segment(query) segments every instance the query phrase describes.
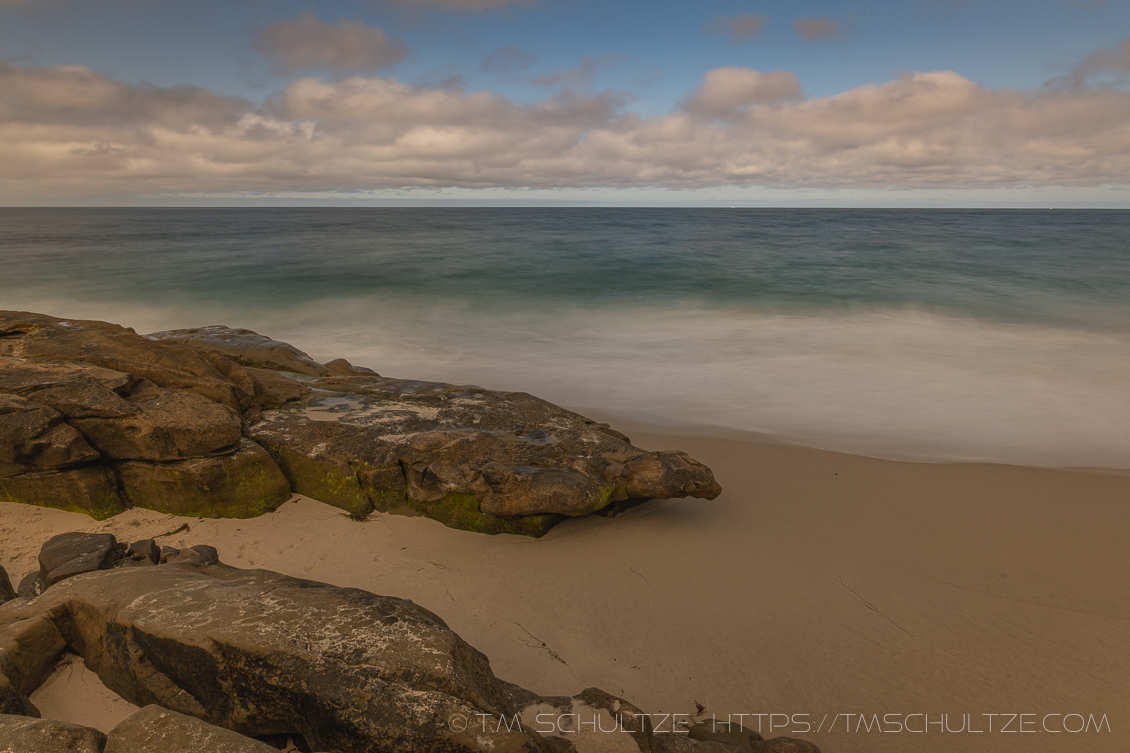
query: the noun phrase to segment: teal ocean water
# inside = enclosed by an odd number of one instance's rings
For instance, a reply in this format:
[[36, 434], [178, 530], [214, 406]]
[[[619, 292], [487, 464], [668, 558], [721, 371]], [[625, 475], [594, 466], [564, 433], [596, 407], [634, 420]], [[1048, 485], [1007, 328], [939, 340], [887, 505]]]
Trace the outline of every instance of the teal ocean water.
[[342, 357], [389, 375], [527, 391], [573, 408], [615, 412], [658, 422], [689, 422], [764, 433], [795, 442], [880, 456], [945, 460], [983, 460], [1059, 466], [1130, 467], [1130, 212], [983, 210], [385, 208], [379, 209], [0, 209], [0, 307], [114, 321], [143, 332], [211, 324], [243, 326], [295, 344], [319, 359]]

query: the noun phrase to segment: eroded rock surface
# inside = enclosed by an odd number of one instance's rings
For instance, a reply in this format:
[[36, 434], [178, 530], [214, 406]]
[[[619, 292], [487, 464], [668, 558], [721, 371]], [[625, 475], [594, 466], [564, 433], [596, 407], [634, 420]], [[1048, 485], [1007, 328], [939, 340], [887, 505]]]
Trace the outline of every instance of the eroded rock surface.
[[24, 716], [7, 715], [0, 713], [0, 753], [103, 753], [106, 743], [106, 735], [91, 728], [61, 721], [31, 718]]
[[692, 496], [714, 498], [721, 490], [708, 468], [680, 452], [647, 452], [635, 447], [605, 426], [525, 393], [492, 392], [481, 388], [395, 379], [366, 375], [302, 380], [311, 392], [274, 410], [267, 410], [248, 433], [279, 462], [295, 490], [355, 513], [408, 509], [468, 530], [540, 533], [564, 517], [597, 512], [613, 502]]
[[[161, 565], [154, 565], [155, 545], [150, 539], [128, 545], [79, 533], [56, 536], [40, 551], [41, 566], [54, 571], [75, 561], [95, 558], [102, 569], [55, 580], [37, 598], [16, 598], [0, 606], [0, 714], [39, 715], [28, 700], [66, 650], [76, 652], [107, 687], [143, 709], [111, 731], [105, 753], [184, 753], [200, 751], [249, 753], [270, 748], [250, 738], [293, 735], [315, 750], [343, 753], [486, 753], [732, 753], [746, 749], [766, 753], [820, 753], [814, 745], [787, 737], [764, 741], [755, 731], [698, 724], [688, 736], [654, 733], [648, 715], [629, 702], [593, 687], [573, 696], [541, 696], [495, 677], [486, 657], [462, 640], [436, 615], [407, 600], [290, 577], [264, 570], [244, 570], [223, 565], [215, 548], [200, 544], [181, 550], [165, 549]], [[110, 551], [125, 552], [120, 561], [98, 554]]]
[[242, 365], [323, 377], [331, 372], [327, 366], [317, 363], [306, 354], [288, 343], [273, 340], [250, 330], [233, 328], [219, 325], [205, 327], [164, 331], [146, 335], [150, 339], [177, 343], [196, 350], [216, 353], [233, 358]]
[[296, 579], [263, 570], [241, 570], [221, 564], [210, 547], [196, 546], [162, 566], [111, 569], [79, 575], [50, 586], [35, 600], [17, 599], [0, 607], [0, 670], [25, 697], [42, 681], [64, 649], [76, 651], [107, 687], [138, 706], [156, 705], [247, 736], [297, 732], [316, 750], [436, 752], [493, 751], [497, 753], [571, 750], [573, 746], [549, 740], [515, 722], [533, 696], [495, 678], [486, 658], [451, 631], [439, 617], [406, 600]]
[[261, 742], [188, 716], [155, 705], [145, 707], [124, 720], [109, 733], [104, 753], [277, 753], [277, 749]]
[[496, 392], [474, 387], [386, 378], [340, 359], [322, 366], [294, 347], [245, 330], [217, 326], [141, 335], [117, 325], [19, 312], [0, 312], [0, 499], [84, 512], [101, 520], [133, 505], [181, 515], [251, 517], [274, 509], [296, 491], [361, 516], [377, 511], [429, 516], [454, 527], [490, 533], [508, 532], [540, 535], [565, 517], [619, 511], [646, 498], [716, 497], [721, 491], [710, 470], [682, 452], [648, 452], [632, 446], [624, 434], [525, 393]]

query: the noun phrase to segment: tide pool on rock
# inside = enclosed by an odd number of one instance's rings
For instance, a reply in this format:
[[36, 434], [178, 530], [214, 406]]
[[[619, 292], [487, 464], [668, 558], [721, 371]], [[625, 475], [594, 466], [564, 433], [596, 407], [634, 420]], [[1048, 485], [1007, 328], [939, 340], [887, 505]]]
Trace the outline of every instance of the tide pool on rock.
[[274, 509], [296, 491], [361, 517], [376, 511], [428, 516], [453, 527], [482, 532], [540, 535], [567, 516], [617, 512], [646, 498], [715, 497], [722, 491], [708, 468], [679, 451], [646, 452], [609, 427], [524, 393], [498, 392], [470, 386], [392, 379], [342, 361], [319, 365], [294, 347], [245, 330], [216, 326], [143, 335], [110, 323], [66, 320], [23, 312], [0, 313], [0, 499], [83, 512], [101, 520], [132, 506], [191, 516], [251, 517]]

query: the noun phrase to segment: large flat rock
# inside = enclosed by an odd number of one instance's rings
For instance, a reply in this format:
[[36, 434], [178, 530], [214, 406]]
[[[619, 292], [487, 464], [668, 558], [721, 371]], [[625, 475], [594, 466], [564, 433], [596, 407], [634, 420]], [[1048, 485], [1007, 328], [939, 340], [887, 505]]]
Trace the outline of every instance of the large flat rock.
[[[48, 676], [65, 651], [77, 653], [108, 689], [143, 709], [110, 732], [106, 751], [226, 751], [242, 753], [263, 749], [253, 738], [296, 739], [313, 749], [341, 753], [615, 753], [721, 753], [725, 750], [753, 750], [768, 753], [820, 753], [811, 743], [785, 738], [763, 741], [757, 733], [734, 726], [701, 723], [686, 736], [654, 733], [649, 716], [631, 703], [595, 687], [570, 696], [543, 696], [495, 677], [487, 658], [454, 633], [440, 617], [408, 600], [286, 576], [271, 571], [238, 569], [221, 564], [217, 550], [206, 545], [164, 550], [165, 564], [154, 564], [151, 539], [127, 546], [106, 535], [67, 533], [48, 541], [40, 552], [40, 567], [66, 576], [51, 581], [37, 597], [18, 597], [0, 606], [0, 713], [37, 716], [27, 699]], [[124, 551], [123, 560], [102, 555]], [[101, 569], [81, 573], [92, 562]]]
[[[0, 606], [0, 669], [24, 695], [29, 695], [64, 649], [76, 651], [107, 687], [138, 706], [155, 705], [249, 737], [285, 733], [301, 734], [314, 749], [349, 753], [367, 751], [546, 753], [570, 749], [514, 724], [534, 695], [496, 679], [486, 657], [464, 642], [439, 617], [406, 600], [292, 578], [268, 571], [235, 569], [219, 563], [211, 547], [195, 547], [163, 565], [92, 572], [55, 583], [34, 600], [18, 599]], [[449, 721], [457, 718], [475, 722], [465, 729]]]
[[648, 498], [716, 497], [721, 491], [710, 470], [680, 451], [646, 452], [615, 430], [525, 393], [492, 391], [477, 387], [387, 378], [339, 359], [322, 365], [292, 346], [246, 330], [215, 326], [142, 335], [117, 325], [20, 312], [0, 312], [0, 499], [78, 511], [103, 519], [133, 505], [181, 515], [255, 516], [274, 509], [296, 491], [362, 517], [376, 511], [428, 516], [456, 528], [489, 533], [542, 534], [567, 516], [614, 513]]
[[277, 753], [277, 748], [202, 721], [158, 706], [148, 706], [136, 712], [116, 726], [109, 734], [104, 753]]
[[146, 379], [161, 387], [191, 390], [238, 411], [250, 405], [254, 398], [197, 353], [172, 343], [154, 342], [121, 325], [89, 320], [69, 320], [27, 312], [0, 312], [0, 355], [33, 361], [37, 365], [44, 366], [51, 362], [96, 366]]
[[365, 375], [301, 380], [311, 391], [277, 409], [264, 411], [261, 420], [249, 428], [250, 436], [269, 450], [285, 471], [296, 491], [354, 512], [412, 510], [457, 527], [488, 532], [506, 531], [525, 522], [535, 534], [563, 517], [594, 513], [613, 503], [688, 496], [712, 498], [721, 491], [709, 469], [680, 452], [651, 453], [632, 446], [625, 437], [604, 425], [525, 393], [495, 392], [476, 387], [395, 379]]
[[103, 753], [106, 742], [106, 735], [94, 729], [60, 721], [0, 714], [0, 753]]

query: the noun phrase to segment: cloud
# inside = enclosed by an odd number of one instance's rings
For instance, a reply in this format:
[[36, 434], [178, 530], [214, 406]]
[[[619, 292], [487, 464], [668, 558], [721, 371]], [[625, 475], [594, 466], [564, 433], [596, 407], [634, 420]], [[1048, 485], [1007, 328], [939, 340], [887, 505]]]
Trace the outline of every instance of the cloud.
[[26, 69], [0, 62], [0, 127], [10, 127], [16, 124], [37, 124], [48, 128], [86, 126], [93, 128], [130, 128], [139, 123], [152, 128], [174, 128], [183, 123], [204, 128], [220, 127], [247, 112], [253, 106], [245, 100], [218, 95], [197, 86], [159, 87], [147, 85], [131, 85], [115, 81], [79, 65], [69, 65]]
[[843, 36], [844, 32], [840, 23], [834, 19], [826, 17], [805, 17], [795, 19], [792, 23], [794, 29], [803, 40], [809, 42], [831, 39]]
[[326, 69], [343, 72], [371, 73], [399, 62], [410, 54], [410, 50], [401, 40], [389, 39], [380, 28], [371, 27], [358, 20], [343, 20], [335, 24], [327, 23], [307, 13], [294, 19], [282, 20], [252, 31], [254, 48], [268, 58], [277, 71], [284, 74], [303, 69]]
[[689, 112], [710, 118], [722, 117], [735, 114], [739, 109], [757, 103], [765, 103], [787, 100], [800, 99], [803, 95], [799, 80], [794, 73], [779, 70], [765, 73], [746, 68], [724, 67], [708, 71], [704, 76], [703, 83], [694, 89], [682, 107]]
[[1114, 50], [1102, 50], [1091, 54], [1081, 63], [1081, 68], [1089, 73], [1110, 73], [1121, 74], [1130, 71], [1130, 37], [1126, 37]]
[[1104, 76], [1118, 79], [1130, 73], [1130, 37], [1128, 37], [1112, 49], [1100, 50], [1092, 53], [1081, 61], [1070, 66], [1067, 74], [1047, 82], [1047, 88], [1055, 90], [1064, 89], [1082, 89], [1086, 87], [1089, 80]]
[[529, 79], [530, 83], [544, 87], [563, 86], [587, 90], [591, 88], [596, 74], [599, 69], [609, 66], [620, 60], [621, 56], [609, 53], [598, 58], [587, 55], [582, 55], [577, 66], [573, 68], [560, 70], [536, 76]]
[[480, 65], [480, 69], [486, 72], [501, 74], [512, 74], [522, 72], [529, 69], [536, 61], [536, 57], [531, 53], [516, 47], [503, 47], [486, 57]]
[[1097, 51], [1088, 56], [1076, 69], [1078, 73], [1084, 76], [1089, 76], [1099, 74], [1112, 74], [1119, 75], [1130, 72], [1130, 37], [1126, 37], [1115, 49]]
[[732, 16], [722, 16], [712, 19], [707, 25], [705, 30], [708, 34], [725, 36], [730, 43], [737, 43], [753, 39], [762, 32], [768, 21], [768, 15], [745, 13]]
[[566, 90], [532, 103], [518, 103], [491, 92], [463, 92], [408, 85], [391, 78], [297, 79], [262, 104], [221, 96], [199, 88], [134, 86], [76, 66], [32, 68], [0, 65], [0, 202], [73, 196], [343, 190], [402, 187], [694, 187], [740, 185], [825, 188], [913, 188], [1130, 184], [1130, 93], [1116, 90], [1027, 92], [985, 89], [952, 72], [919, 73], [818, 98], [796, 99], [800, 86], [789, 73], [726, 69], [710, 70], [681, 107], [666, 115], [644, 116], [627, 111], [623, 97]]

